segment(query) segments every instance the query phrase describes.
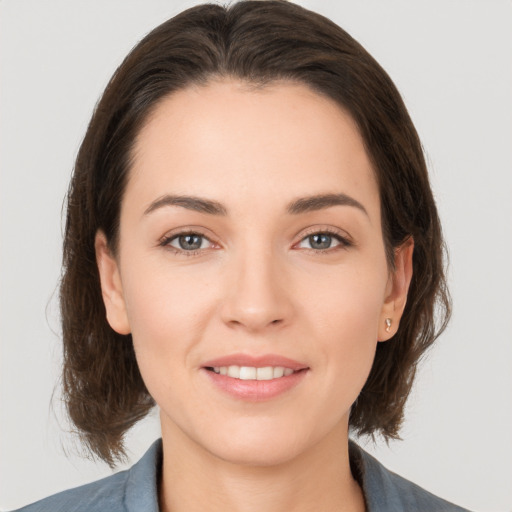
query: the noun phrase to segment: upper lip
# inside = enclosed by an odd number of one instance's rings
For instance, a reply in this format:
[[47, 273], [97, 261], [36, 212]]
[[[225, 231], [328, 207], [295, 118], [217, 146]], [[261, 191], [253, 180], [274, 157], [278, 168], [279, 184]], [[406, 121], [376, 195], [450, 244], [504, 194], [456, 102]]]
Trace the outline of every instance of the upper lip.
[[207, 368], [232, 366], [257, 367], [255, 368], [270, 367], [284, 367], [297, 371], [308, 368], [308, 365], [292, 359], [276, 354], [267, 354], [259, 356], [255, 356], [247, 354], [239, 353], [219, 357], [206, 362], [201, 366]]

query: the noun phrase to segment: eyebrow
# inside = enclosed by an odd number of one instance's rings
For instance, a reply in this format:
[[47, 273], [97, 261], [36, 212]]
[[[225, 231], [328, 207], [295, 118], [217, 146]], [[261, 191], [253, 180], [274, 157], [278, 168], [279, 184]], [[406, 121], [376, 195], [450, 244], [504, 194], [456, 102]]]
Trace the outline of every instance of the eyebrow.
[[300, 198], [293, 201], [287, 206], [287, 212], [290, 214], [300, 214], [308, 212], [315, 211], [335, 206], [349, 206], [354, 207], [362, 211], [368, 216], [368, 213], [364, 206], [357, 200], [343, 193], [339, 193], [337, 194], [322, 194]]
[[[368, 216], [367, 210], [359, 201], [343, 193], [336, 194], [322, 194], [304, 197], [293, 200], [286, 208], [287, 213], [296, 215], [319, 210], [335, 206], [349, 206], [354, 207], [362, 211]], [[144, 212], [145, 216], [158, 209], [168, 206], [178, 206], [190, 210], [213, 215], [226, 216], [228, 213], [226, 208], [220, 203], [216, 201], [194, 196], [178, 195], [165, 195], [152, 202]]]
[[217, 215], [227, 215], [227, 209], [219, 202], [193, 196], [177, 195], [164, 195], [151, 203], [144, 213], [146, 215], [160, 208], [167, 206], [178, 206], [186, 209], [208, 214]]

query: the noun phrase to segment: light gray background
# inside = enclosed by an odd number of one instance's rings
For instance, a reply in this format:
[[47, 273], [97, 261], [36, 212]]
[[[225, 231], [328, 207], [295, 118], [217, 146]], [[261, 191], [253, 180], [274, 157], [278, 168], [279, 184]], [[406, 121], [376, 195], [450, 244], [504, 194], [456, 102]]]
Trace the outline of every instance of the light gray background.
[[[512, 511], [512, 232], [512, 154], [511, 2], [502, 0], [332, 1], [298, 1], [332, 18], [363, 44], [389, 72], [402, 93], [423, 141], [451, 256], [450, 279], [455, 311], [450, 327], [422, 366], [409, 407], [402, 442], [366, 447], [390, 467], [437, 494], [469, 508], [481, 511]], [[60, 353], [58, 311], [55, 290], [59, 276], [61, 233], [61, 207], [73, 161], [93, 107], [114, 69], [133, 45], [154, 26], [196, 2], [166, 0], [4, 0], [0, 2], [1, 114], [0, 137], [0, 245], [0, 508], [9, 509], [111, 473], [106, 466], [73, 456], [73, 443], [56, 396], [53, 411], [49, 405], [59, 374]], [[129, 434], [129, 446], [134, 462], [159, 433], [155, 414]]]

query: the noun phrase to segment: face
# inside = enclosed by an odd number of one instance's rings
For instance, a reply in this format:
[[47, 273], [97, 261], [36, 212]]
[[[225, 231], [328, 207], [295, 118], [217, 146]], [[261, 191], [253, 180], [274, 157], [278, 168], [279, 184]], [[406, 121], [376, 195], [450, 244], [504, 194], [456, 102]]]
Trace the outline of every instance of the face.
[[[162, 101], [136, 139], [133, 165], [121, 209], [119, 248], [115, 258], [108, 252], [102, 233], [97, 236], [96, 249], [108, 319], [115, 331], [132, 334], [138, 365], [148, 389], [160, 408], [163, 438], [179, 440], [220, 459], [246, 464], [276, 464], [293, 459], [336, 436], [346, 439], [350, 409], [369, 374], [378, 340], [383, 341], [394, 335], [405, 302], [412, 251], [397, 251], [396, 273], [389, 273], [381, 229], [379, 193], [373, 171], [355, 123], [339, 106], [299, 84], [274, 84], [258, 91], [236, 82], [225, 81], [180, 91]], [[386, 317], [393, 320], [391, 331], [386, 333]]]

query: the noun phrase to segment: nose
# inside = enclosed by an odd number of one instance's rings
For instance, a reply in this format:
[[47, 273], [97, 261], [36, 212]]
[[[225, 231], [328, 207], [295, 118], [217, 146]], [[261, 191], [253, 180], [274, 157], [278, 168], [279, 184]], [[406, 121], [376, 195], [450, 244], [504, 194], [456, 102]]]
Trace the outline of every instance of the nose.
[[283, 326], [290, 322], [293, 314], [292, 291], [283, 267], [269, 251], [261, 252], [248, 251], [230, 263], [229, 274], [226, 291], [221, 309], [222, 322], [233, 328], [242, 328], [253, 333]]

